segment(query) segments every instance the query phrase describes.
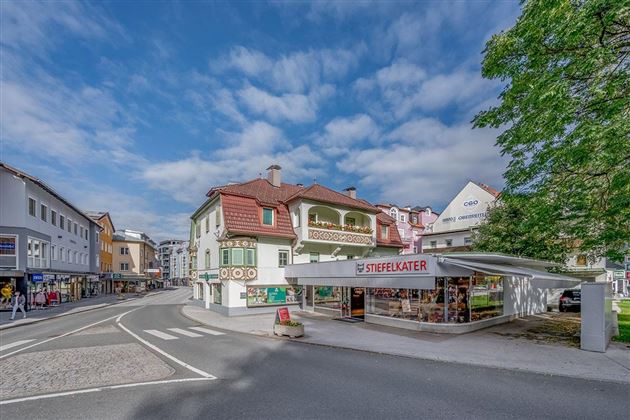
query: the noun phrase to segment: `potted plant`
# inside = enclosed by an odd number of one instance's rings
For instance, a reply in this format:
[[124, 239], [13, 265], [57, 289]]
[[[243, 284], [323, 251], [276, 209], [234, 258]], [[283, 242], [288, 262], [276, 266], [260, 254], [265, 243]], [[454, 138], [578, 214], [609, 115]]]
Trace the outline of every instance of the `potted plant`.
[[304, 335], [304, 327], [302, 323], [297, 321], [289, 320], [284, 320], [278, 322], [274, 324], [274, 334], [280, 336], [288, 336], [291, 338], [295, 338], [300, 337]]

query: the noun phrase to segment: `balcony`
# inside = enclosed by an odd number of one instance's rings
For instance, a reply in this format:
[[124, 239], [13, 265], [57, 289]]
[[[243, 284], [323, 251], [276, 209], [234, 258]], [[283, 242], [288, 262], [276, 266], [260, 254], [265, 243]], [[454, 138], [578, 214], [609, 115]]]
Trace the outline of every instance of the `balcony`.
[[362, 246], [373, 246], [374, 242], [373, 233], [372, 222], [369, 216], [360, 212], [352, 211], [341, 213], [333, 208], [321, 206], [313, 206], [308, 212], [307, 241], [324, 242], [331, 242], [343, 244]]

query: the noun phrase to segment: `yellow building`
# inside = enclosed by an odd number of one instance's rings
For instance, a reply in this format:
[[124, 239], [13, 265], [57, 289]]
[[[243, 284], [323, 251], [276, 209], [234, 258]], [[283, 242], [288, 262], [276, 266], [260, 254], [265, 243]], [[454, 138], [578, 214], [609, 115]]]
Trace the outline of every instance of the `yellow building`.
[[113, 236], [115, 229], [111, 218], [108, 212], [86, 212], [86, 214], [96, 222], [102, 229], [99, 235], [99, 250], [100, 248], [98, 265], [102, 280], [101, 283], [101, 293], [112, 293], [113, 291], [111, 276], [113, 269]]
[[149, 236], [142, 232], [125, 229], [114, 233], [112, 242], [113, 244], [113, 274], [114, 290], [119, 288], [124, 292], [134, 291], [132, 289], [136, 287], [143, 289], [160, 287], [161, 281], [159, 278], [160, 270], [158, 261], [156, 257], [157, 251], [156, 244]]

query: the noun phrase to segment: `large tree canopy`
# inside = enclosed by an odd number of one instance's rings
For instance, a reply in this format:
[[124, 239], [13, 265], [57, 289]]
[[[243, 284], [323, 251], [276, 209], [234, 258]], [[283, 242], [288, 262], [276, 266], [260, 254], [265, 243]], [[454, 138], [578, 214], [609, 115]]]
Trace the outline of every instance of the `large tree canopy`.
[[[514, 220], [504, 217], [491, 218], [489, 223], [520, 223], [523, 235], [529, 235], [531, 228], [537, 233], [527, 240], [544, 240], [539, 234], [545, 234], [545, 243], [561, 244], [565, 250], [556, 249], [556, 257], [567, 254], [573, 246], [593, 257], [605, 256], [620, 259], [630, 239], [630, 0], [531, 0], [523, 3], [522, 13], [514, 27], [491, 38], [486, 46], [482, 72], [484, 77], [503, 80], [507, 84], [500, 95], [500, 104], [478, 114], [474, 119], [475, 127], [505, 127], [496, 142], [511, 159], [505, 175], [506, 185], [503, 197], [506, 206], [521, 205], [527, 209]], [[497, 251], [508, 251], [487, 242], [483, 240], [485, 249]], [[484, 234], [492, 234], [494, 229], [486, 229]], [[545, 220], [540, 214], [555, 218]], [[553, 227], [545, 232], [547, 222]]]

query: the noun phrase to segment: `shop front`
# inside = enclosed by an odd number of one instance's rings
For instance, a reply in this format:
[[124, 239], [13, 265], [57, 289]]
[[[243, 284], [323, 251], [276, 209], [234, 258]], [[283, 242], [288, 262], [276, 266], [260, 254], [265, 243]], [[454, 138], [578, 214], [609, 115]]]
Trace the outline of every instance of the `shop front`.
[[11, 299], [15, 291], [19, 291], [26, 296], [28, 289], [26, 278], [26, 274], [22, 271], [16, 270], [0, 270], [0, 311], [8, 311], [12, 310], [10, 305], [11, 303]]
[[286, 279], [305, 288], [304, 299], [304, 309], [327, 314], [335, 318], [367, 322], [416, 330], [455, 333], [465, 332], [508, 321], [517, 317], [546, 311], [546, 293], [548, 289], [570, 287], [578, 284], [579, 280], [546, 272], [545, 270], [551, 263], [492, 254], [469, 254], [438, 255], [420, 254], [371, 259], [292, 265], [285, 268]]

